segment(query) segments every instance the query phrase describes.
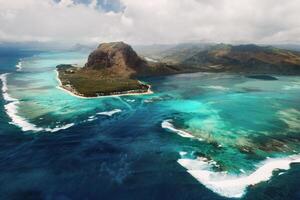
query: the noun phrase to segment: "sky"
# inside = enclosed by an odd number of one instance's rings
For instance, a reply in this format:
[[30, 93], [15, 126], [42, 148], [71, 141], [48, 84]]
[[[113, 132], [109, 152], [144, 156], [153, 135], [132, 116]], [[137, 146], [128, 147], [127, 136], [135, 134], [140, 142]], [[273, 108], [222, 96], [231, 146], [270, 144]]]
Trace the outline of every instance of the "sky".
[[300, 0], [0, 0], [0, 42], [39, 42], [70, 45], [75, 44], [90, 44], [114, 41], [124, 41], [131, 44], [166, 44], [194, 42], [252, 43], [263, 44], [280, 44], [284, 43], [295, 44], [300, 44]]

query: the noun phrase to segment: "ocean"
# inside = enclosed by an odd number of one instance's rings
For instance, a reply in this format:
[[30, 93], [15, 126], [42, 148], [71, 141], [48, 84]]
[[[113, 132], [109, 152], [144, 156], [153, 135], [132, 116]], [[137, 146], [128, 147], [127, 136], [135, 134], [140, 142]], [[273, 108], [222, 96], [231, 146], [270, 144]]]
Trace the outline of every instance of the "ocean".
[[84, 99], [73, 96], [58, 88], [58, 83], [55, 66], [59, 64], [75, 64], [84, 65], [89, 52], [59, 51], [45, 52], [11, 51], [0, 56], [1, 89], [0, 110], [0, 199], [44, 199], [48, 200], [117, 199], [192, 199], [218, 200], [232, 199], [293, 200], [300, 199], [300, 102], [300, 76], [274, 76], [278, 80], [270, 80], [250, 78], [239, 74], [215, 73], [204, 73], [184, 74], [143, 79], [152, 86], [154, 94], [131, 96], [107, 97]]

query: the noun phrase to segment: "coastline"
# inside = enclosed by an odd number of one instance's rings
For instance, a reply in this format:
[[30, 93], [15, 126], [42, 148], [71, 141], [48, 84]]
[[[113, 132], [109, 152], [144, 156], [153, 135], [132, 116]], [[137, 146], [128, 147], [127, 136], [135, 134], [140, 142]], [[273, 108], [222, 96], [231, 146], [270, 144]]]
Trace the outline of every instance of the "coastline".
[[[91, 97], [87, 97], [78, 95], [67, 89], [63, 87], [62, 83], [59, 77], [59, 73], [57, 69], [55, 69], [56, 74], [56, 78], [59, 84], [57, 87], [59, 89], [71, 95], [72, 96], [79, 98], [86, 99], [103, 98], [115, 97], [126, 96], [146, 95], [147, 95], [155, 93], [151, 90], [151, 85], [147, 84], [148, 88], [147, 92], [140, 93], [136, 92], [132, 92], [131, 94], [128, 90], [129, 93], [124, 92], [126, 93], [116, 94], [106, 95]], [[141, 83], [140, 80], [139, 82]]]

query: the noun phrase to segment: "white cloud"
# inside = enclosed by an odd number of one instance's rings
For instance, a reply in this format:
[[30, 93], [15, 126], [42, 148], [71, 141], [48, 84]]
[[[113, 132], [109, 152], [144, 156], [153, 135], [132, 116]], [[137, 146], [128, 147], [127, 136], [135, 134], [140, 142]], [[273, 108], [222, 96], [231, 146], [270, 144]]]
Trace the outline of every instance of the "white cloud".
[[103, 11], [106, 9], [96, 9], [97, 5], [96, 0], [91, 0], [89, 4], [74, 3], [73, 0], [62, 0], [58, 2], [51, 0], [0, 0], [0, 41], [48, 41], [64, 43], [80, 43], [124, 40], [130, 43], [169, 43], [195, 41], [238, 42], [273, 43], [280, 43], [287, 42], [291, 43], [300, 42], [300, 0], [291, 0], [287, 1], [279, 0], [153, 0], [149, 1], [131, 0], [121, 0], [125, 10], [119, 13]]
[[74, 2], [71, 0], [61, 0], [58, 4], [60, 5], [58, 6], [65, 7], [66, 7], [74, 5]]
[[89, 5], [90, 8], [95, 9], [97, 8], [97, 0], [91, 0], [90, 4]]

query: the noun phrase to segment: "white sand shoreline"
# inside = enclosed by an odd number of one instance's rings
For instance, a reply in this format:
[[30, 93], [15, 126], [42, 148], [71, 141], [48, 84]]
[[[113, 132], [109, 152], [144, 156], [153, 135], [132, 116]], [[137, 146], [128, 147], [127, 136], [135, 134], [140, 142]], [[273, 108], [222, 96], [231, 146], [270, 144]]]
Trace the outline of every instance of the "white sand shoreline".
[[57, 69], [55, 69], [56, 74], [56, 78], [59, 84], [57, 87], [59, 89], [75, 97], [85, 99], [103, 98], [117, 97], [124, 96], [128, 96], [145, 95], [151, 94], [155, 93], [151, 90], [151, 85], [148, 85], [147, 83], [148, 88], [147, 92], [139, 93], [127, 93], [121, 94], [107, 95], [92, 97], [86, 97], [77, 95], [70, 91], [64, 88], [63, 87], [61, 80], [59, 78], [59, 73]]

